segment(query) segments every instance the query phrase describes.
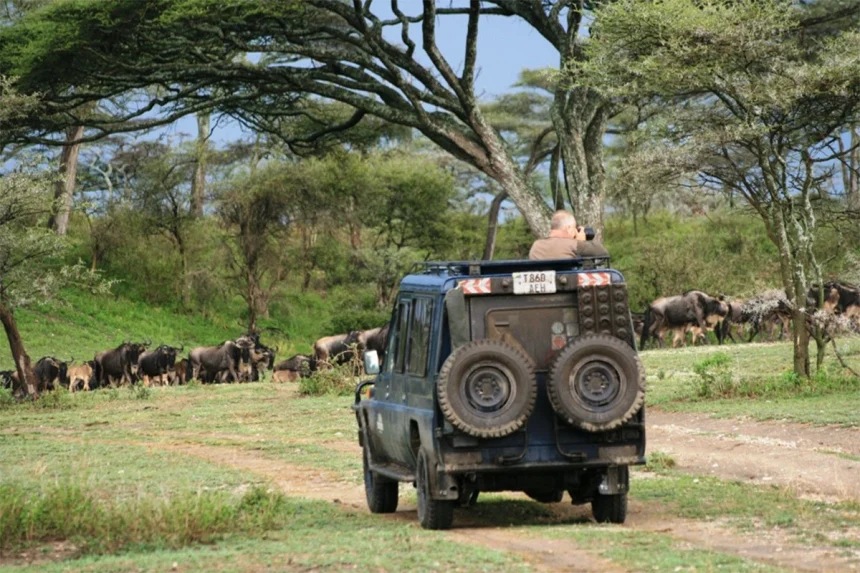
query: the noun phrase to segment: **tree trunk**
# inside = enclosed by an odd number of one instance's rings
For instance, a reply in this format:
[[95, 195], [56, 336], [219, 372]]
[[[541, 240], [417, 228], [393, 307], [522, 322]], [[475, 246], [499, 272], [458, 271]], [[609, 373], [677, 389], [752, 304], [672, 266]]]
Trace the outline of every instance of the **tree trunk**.
[[[62, 150], [59, 168], [60, 179], [55, 183], [54, 204], [48, 226], [59, 235], [64, 237], [67, 233], [75, 186], [79, 152], [81, 144], [77, 143], [71, 144], [66, 143]], [[66, 131], [66, 142], [74, 141], [83, 137], [84, 126], [75, 126]]]
[[32, 368], [31, 361], [25, 349], [15, 320], [11, 311], [4, 303], [0, 302], [0, 320], [3, 324], [7, 337], [9, 343], [12, 356], [15, 363], [19, 381], [23, 381], [23, 384], [28, 394], [34, 397], [38, 395], [38, 383]]
[[210, 132], [210, 122], [211, 116], [209, 112], [202, 112], [197, 114], [198, 137], [196, 143], [196, 162], [194, 174], [192, 182], [192, 189], [190, 207], [190, 215], [197, 218], [202, 217], [205, 198], [206, 170], [208, 154], [208, 140]]
[[809, 348], [810, 337], [806, 321], [806, 314], [804, 308], [793, 310], [793, 355], [794, 371], [800, 376], [804, 378], [809, 378], [811, 374]]
[[498, 218], [501, 207], [508, 195], [506, 191], [501, 191], [493, 200], [491, 204], [488, 216], [488, 226], [485, 247], [482, 259], [487, 261], [492, 260], [494, 254], [498, 229]]
[[603, 142], [608, 116], [608, 110], [602, 96], [585, 88], [568, 89], [560, 88], [556, 92], [551, 112], [552, 119], [559, 142], [565, 179], [570, 187], [572, 206], [578, 224], [594, 228], [598, 241], [603, 237], [603, 214], [605, 199], [605, 171], [603, 165]]
[[551, 155], [549, 177], [550, 187], [556, 210], [563, 210], [565, 207], [564, 196], [561, 192], [559, 177], [560, 157], [560, 148], [557, 144]]

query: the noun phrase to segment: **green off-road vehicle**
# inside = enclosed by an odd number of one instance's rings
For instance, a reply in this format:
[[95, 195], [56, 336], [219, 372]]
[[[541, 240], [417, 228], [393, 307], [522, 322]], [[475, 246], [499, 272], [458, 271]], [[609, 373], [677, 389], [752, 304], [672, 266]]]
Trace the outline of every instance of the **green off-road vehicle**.
[[645, 438], [644, 413], [645, 375], [636, 350], [626, 285], [620, 272], [607, 267], [606, 257], [555, 261], [459, 262], [430, 263], [402, 280], [390, 325], [387, 348], [380, 368], [372, 351], [365, 356], [368, 372], [377, 375], [357, 388], [354, 409], [358, 422], [368, 506], [376, 514], [396, 511], [399, 482], [413, 482], [417, 489], [419, 522], [426, 529], [446, 529], [452, 526], [454, 506], [474, 504], [479, 492], [521, 491], [541, 503], [560, 502], [567, 491], [574, 504], [591, 503], [595, 520], [620, 524], [626, 519], [629, 466], [644, 463]]

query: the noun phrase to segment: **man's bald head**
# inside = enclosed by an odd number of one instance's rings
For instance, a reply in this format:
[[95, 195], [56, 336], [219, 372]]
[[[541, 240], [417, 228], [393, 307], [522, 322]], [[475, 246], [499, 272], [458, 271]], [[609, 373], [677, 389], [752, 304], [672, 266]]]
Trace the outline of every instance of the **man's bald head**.
[[550, 226], [550, 231], [559, 231], [570, 228], [576, 229], [576, 221], [574, 216], [570, 213], [563, 210], [559, 210], [554, 213], [551, 219]]

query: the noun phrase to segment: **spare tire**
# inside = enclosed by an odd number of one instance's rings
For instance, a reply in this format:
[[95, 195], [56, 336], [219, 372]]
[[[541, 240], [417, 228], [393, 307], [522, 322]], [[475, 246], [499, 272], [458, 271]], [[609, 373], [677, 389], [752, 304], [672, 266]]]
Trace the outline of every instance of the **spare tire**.
[[506, 436], [520, 429], [525, 423], [534, 409], [537, 393], [537, 387], [534, 362], [523, 350], [505, 342], [494, 340], [482, 339], [466, 343], [455, 350], [443, 364], [437, 380], [438, 400], [443, 415], [453, 426], [470, 435], [481, 438], [496, 438]]
[[548, 396], [555, 412], [570, 424], [587, 431], [596, 432], [613, 429], [630, 420], [641, 409], [645, 395], [645, 372], [638, 355], [626, 342], [609, 335], [593, 335], [580, 338], [565, 347], [558, 355], [551, 366], [547, 383]]

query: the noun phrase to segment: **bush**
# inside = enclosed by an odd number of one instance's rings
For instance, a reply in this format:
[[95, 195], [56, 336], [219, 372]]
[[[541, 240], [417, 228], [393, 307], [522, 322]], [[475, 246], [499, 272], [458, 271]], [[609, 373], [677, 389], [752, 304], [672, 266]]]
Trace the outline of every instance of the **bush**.
[[0, 410], [6, 409], [10, 408], [16, 404], [16, 400], [11, 390], [4, 388], [0, 388]]
[[349, 364], [328, 366], [316, 371], [310, 377], [299, 379], [299, 394], [313, 396], [328, 395], [345, 396], [353, 394], [357, 383], [355, 364]]
[[167, 499], [148, 497], [124, 501], [100, 499], [72, 486], [58, 486], [40, 493], [28, 492], [17, 486], [0, 486], [0, 550], [6, 551], [39, 542], [67, 540], [79, 547], [80, 553], [113, 553], [130, 546], [150, 548], [177, 548], [197, 543], [210, 543], [227, 533], [236, 532], [256, 534], [279, 527], [286, 523], [288, 516], [286, 500], [282, 494], [255, 487], [238, 499], [223, 492], [189, 493]]
[[719, 352], [695, 364], [693, 369], [698, 378], [694, 383], [694, 392], [697, 397], [706, 399], [716, 397], [730, 397], [734, 395], [737, 388], [730, 370], [731, 364], [731, 357], [723, 352]]
[[648, 456], [646, 462], [646, 469], [652, 471], [658, 472], [673, 468], [676, 466], [676, 461], [668, 454], [659, 451], [655, 451]]

